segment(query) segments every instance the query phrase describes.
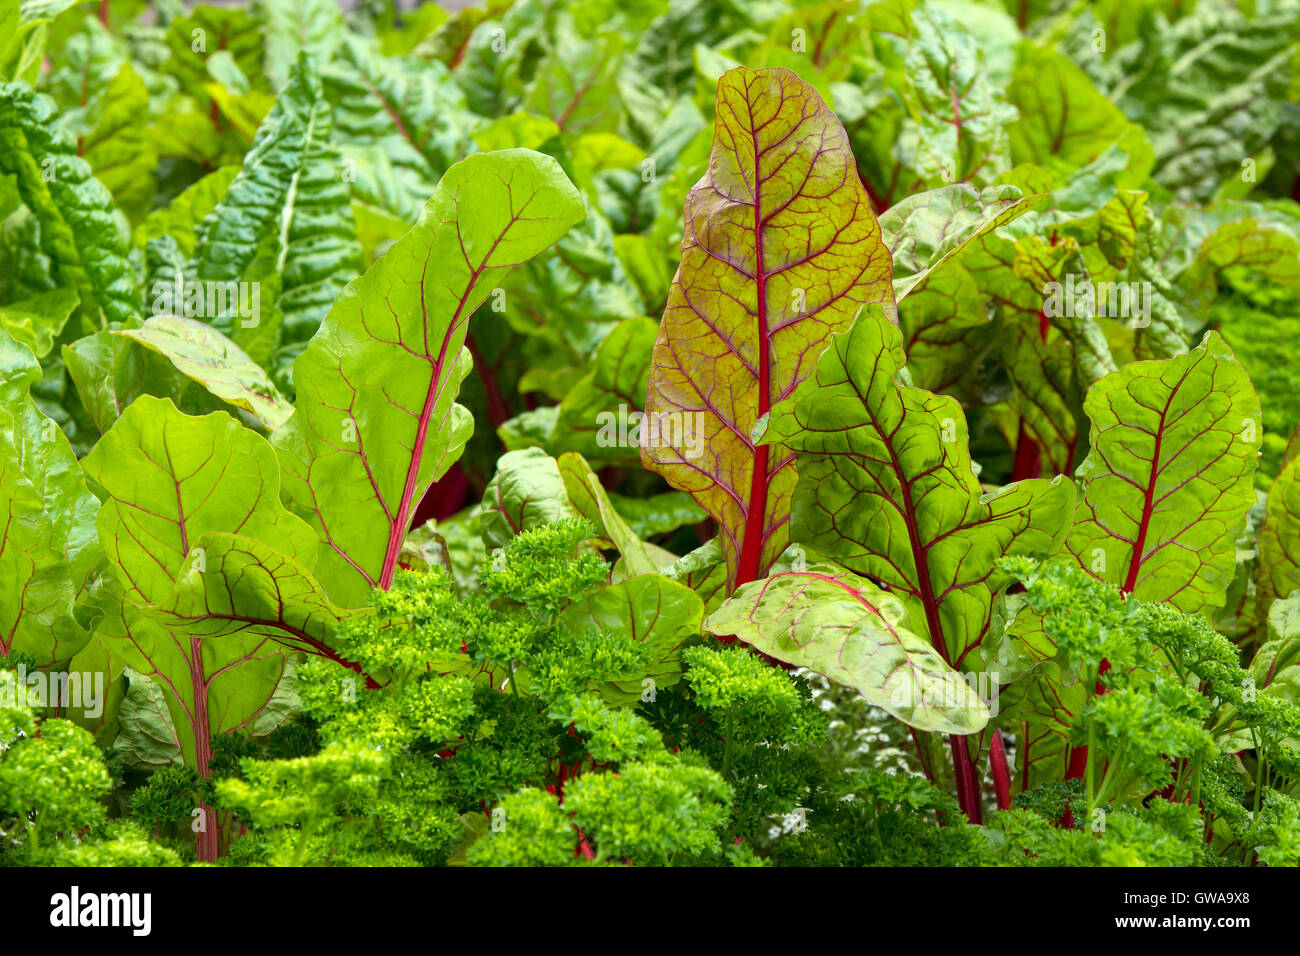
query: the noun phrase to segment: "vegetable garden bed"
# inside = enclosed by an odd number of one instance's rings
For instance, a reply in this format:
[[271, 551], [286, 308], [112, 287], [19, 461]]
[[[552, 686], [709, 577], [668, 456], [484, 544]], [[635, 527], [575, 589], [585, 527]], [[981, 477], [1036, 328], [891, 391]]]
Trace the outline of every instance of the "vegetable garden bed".
[[1123, 2], [502, 0], [455, 12], [366, 0], [345, 13], [331, 0], [265, 0], [246, 6], [0, 0], [0, 864], [17, 866], [866, 865], [1286, 866], [1300, 862], [1300, 420], [1294, 352], [1300, 317], [1300, 3]]

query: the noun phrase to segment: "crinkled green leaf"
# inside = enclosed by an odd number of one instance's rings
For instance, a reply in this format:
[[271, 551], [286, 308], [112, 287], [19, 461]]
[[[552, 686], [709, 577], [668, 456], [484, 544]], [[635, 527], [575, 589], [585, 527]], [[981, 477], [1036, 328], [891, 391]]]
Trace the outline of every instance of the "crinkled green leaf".
[[912, 11], [913, 32], [904, 60], [904, 97], [910, 111], [910, 122], [903, 127], [895, 151], [927, 188], [960, 181], [986, 185], [1011, 166], [1007, 126], [1017, 114], [988, 74], [978, 42], [966, 28], [939, 8], [921, 7]]
[[1144, 22], [1140, 41], [1119, 52], [1127, 74], [1110, 94], [1129, 118], [1149, 130], [1157, 159], [1156, 179], [1182, 200], [1208, 200], [1223, 180], [1240, 175], [1242, 159], [1258, 155], [1281, 123], [1300, 23], [1293, 5], [1258, 11], [1253, 17], [1225, 4], [1199, 4], [1192, 14], [1170, 23], [1156, 13]]
[[19, 82], [0, 86], [0, 172], [15, 176], [22, 199], [40, 222], [41, 250], [50, 258], [58, 283], [74, 288], [80, 297], [83, 316], [98, 327], [102, 320], [125, 321], [141, 310], [133, 270], [127, 259], [127, 235], [109, 191], [93, 176], [87, 162], [76, 154], [76, 146], [57, 123], [57, 109], [51, 100]]
[[353, 194], [360, 200], [408, 222], [414, 221], [443, 173], [468, 151], [472, 123], [463, 95], [447, 78], [447, 69], [439, 63], [380, 56], [356, 38], [347, 39], [334, 61], [321, 68], [325, 95], [333, 108], [335, 124], [334, 140], [350, 166]]
[[899, 330], [888, 321], [878, 305], [866, 308], [850, 331], [834, 338], [811, 377], [775, 409], [764, 441], [779, 442], [797, 452], [800, 478], [794, 497], [791, 536], [859, 575], [875, 580], [914, 603], [911, 627], [928, 638], [944, 659], [957, 668], [981, 643], [993, 622], [995, 595], [1010, 580], [996, 568], [996, 560], [1008, 554], [1051, 554], [1060, 545], [1073, 511], [1074, 487], [1062, 479], [1020, 481], [986, 495], [974, 474], [968, 449], [965, 417], [956, 399], [897, 384], [895, 378], [904, 361]]
[[[256, 263], [260, 245], [269, 244], [275, 258], [274, 270], [281, 278], [276, 307], [284, 316], [280, 339], [296, 352], [313, 333], [346, 282], [355, 276], [360, 264], [360, 245], [356, 242], [348, 190], [341, 162], [330, 144], [331, 112], [315, 68], [305, 54], [259, 132], [239, 172], [218, 204], [202, 223], [186, 281], [229, 283], [260, 280]], [[263, 317], [238, 315], [230, 308], [224, 314], [204, 317], [252, 355]], [[167, 311], [181, 313], [178, 302]]]
[[300, 53], [306, 52], [319, 62], [327, 62], [342, 42], [346, 33], [343, 11], [331, 0], [259, 0], [257, 6], [266, 18], [263, 30], [266, 73], [274, 88], [279, 89], [286, 85]]
[[227, 193], [231, 184], [241, 171], [240, 166], [226, 166], [204, 176], [175, 197], [165, 209], [154, 210], [135, 230], [134, 240], [141, 245], [163, 236], [172, 236], [181, 255], [187, 259], [194, 253], [199, 228]]

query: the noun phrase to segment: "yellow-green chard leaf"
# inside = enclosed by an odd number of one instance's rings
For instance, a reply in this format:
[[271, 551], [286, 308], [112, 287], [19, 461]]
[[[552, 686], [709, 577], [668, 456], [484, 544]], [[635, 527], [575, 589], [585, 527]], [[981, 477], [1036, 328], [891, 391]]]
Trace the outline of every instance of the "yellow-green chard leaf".
[[554, 160], [525, 149], [471, 155], [447, 172], [426, 205], [419, 221], [358, 279], [349, 284], [294, 367], [296, 414], [271, 436], [284, 470], [287, 500], [311, 522], [323, 544], [317, 571], [333, 601], [350, 608], [364, 602], [373, 586], [388, 587], [397, 568], [402, 544], [422, 495], [456, 460], [472, 430], [472, 416], [454, 400], [472, 361], [464, 346], [469, 318], [511, 268], [548, 248], [585, 214], [582, 199]]
[[1018, 187], [1009, 184], [985, 187], [982, 191], [961, 183], [909, 196], [878, 217], [883, 237], [892, 254], [894, 295], [900, 303], [913, 290], [924, 286], [930, 275], [976, 240], [1043, 204], [1046, 195], [1024, 195]]
[[792, 452], [778, 445], [756, 444], [754, 430], [776, 404], [812, 373], [816, 357], [832, 335], [847, 328], [861, 305], [874, 302], [894, 313], [889, 254], [863, 188], [844, 128], [812, 89], [789, 70], [737, 68], [724, 75], [717, 86], [715, 138], [707, 174], [687, 195], [681, 260], [655, 346], [641, 434], [643, 462], [675, 487], [690, 492], [718, 524], [732, 588], [760, 577], [786, 547], [795, 474]]
[[252, 414], [269, 430], [282, 425], [293, 412], [293, 406], [281, 395], [262, 368], [255, 363], [237, 346], [213, 327], [205, 323], [172, 315], [161, 315], [148, 319], [141, 327], [116, 332], [165, 357], [183, 374], [207, 388], [213, 395]]
[[870, 702], [917, 729], [971, 735], [984, 727], [990, 716], [988, 707], [926, 638], [908, 627], [908, 611], [897, 597], [884, 591], [868, 579], [825, 561], [809, 562], [797, 544], [790, 549], [801, 558], [791, 570], [778, 569], [767, 578], [744, 585], [705, 621], [705, 630], [718, 636], [734, 636], [778, 660], [817, 671], [835, 682], [858, 691]]

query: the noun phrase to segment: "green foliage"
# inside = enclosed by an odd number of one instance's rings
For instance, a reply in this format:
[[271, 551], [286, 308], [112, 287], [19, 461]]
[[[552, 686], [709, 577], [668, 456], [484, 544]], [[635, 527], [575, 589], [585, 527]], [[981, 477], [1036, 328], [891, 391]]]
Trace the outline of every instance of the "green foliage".
[[0, 865], [547, 865], [1296, 865], [1300, 860], [1300, 424], [1293, 342], [1300, 294], [1300, 2], [1080, 3], [500, 0], [459, 11], [367, 0], [344, 16], [333, 0], [263, 0], [241, 6], [0, 0]]

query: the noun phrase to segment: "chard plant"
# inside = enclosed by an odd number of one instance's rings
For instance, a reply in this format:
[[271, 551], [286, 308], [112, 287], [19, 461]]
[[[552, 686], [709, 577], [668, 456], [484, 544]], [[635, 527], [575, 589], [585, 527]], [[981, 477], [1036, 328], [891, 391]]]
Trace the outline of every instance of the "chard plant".
[[1291, 356], [1300, 288], [1300, 157], [1294, 132], [1300, 13], [1295, 3], [1069, 5], [858, 2], [764, 4], [511, 0], [464, 11], [275, 0], [244, 7], [0, 2], [0, 864], [35, 866], [1061, 866], [1300, 864], [1300, 421]]

